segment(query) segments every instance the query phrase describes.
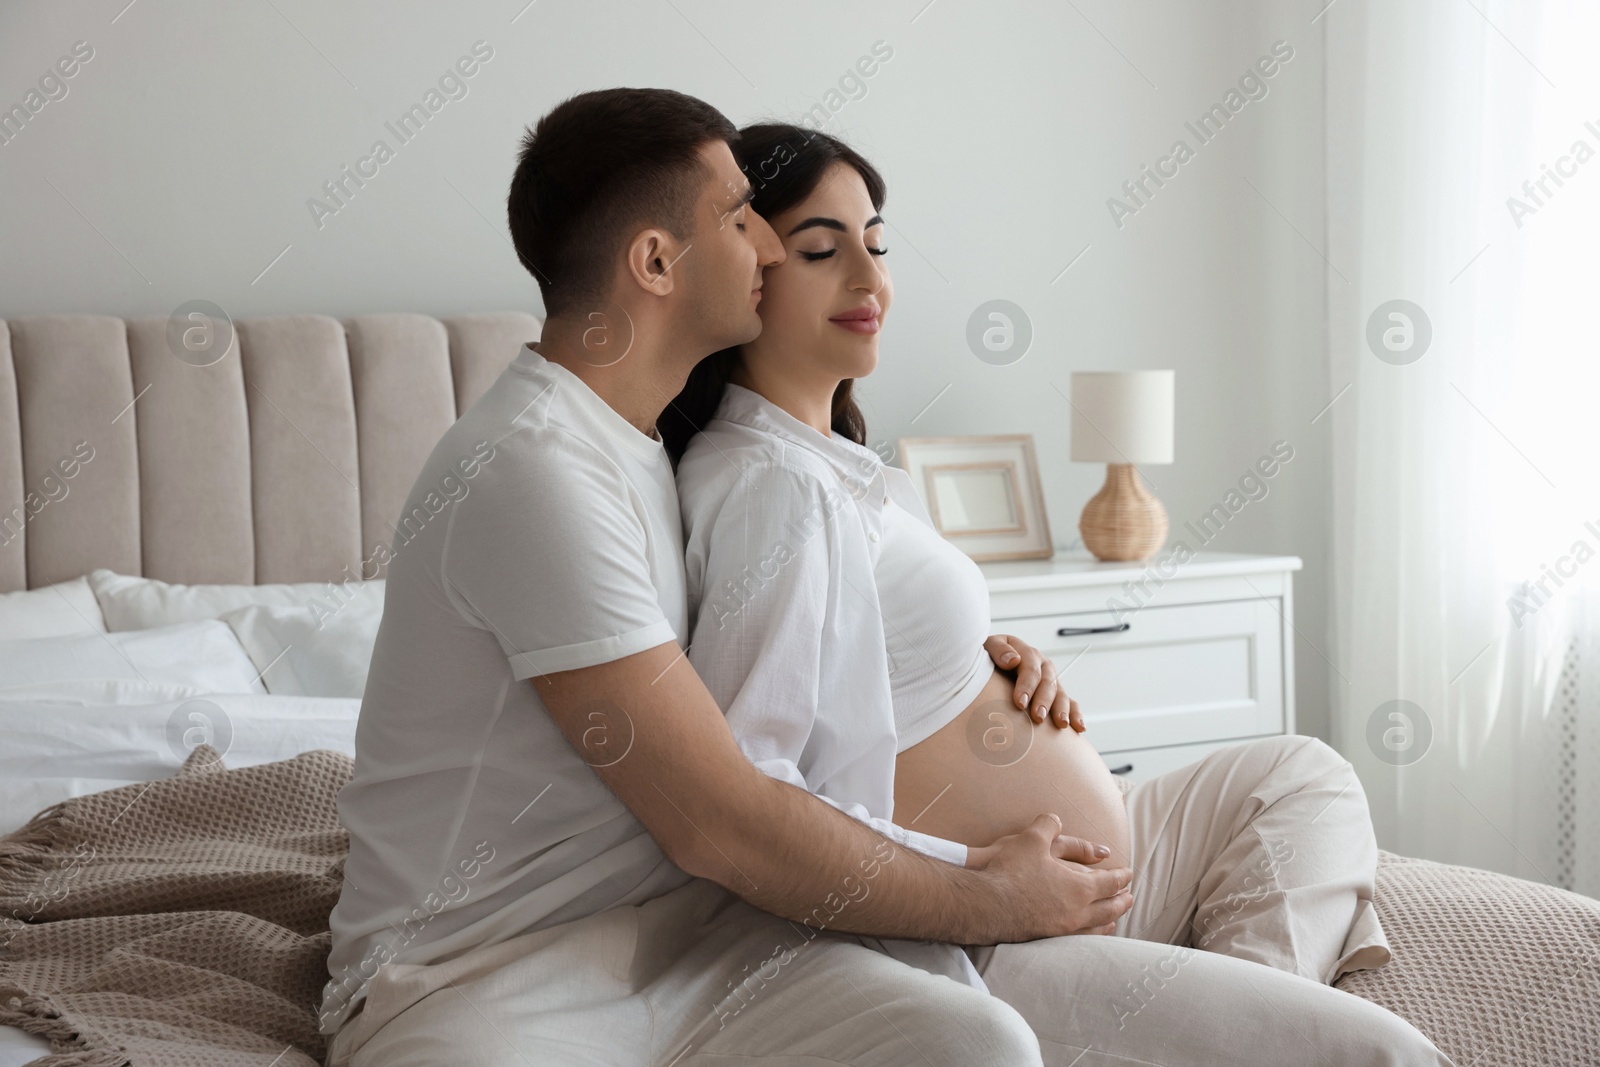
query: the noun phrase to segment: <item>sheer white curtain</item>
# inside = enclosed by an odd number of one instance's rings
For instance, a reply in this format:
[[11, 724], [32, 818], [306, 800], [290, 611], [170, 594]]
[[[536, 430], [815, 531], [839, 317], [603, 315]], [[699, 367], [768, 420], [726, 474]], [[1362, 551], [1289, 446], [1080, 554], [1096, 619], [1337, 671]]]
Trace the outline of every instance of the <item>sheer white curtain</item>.
[[1497, 869], [1600, 896], [1600, 321], [1600, 5], [1587, 0], [1346, 0], [1327, 11], [1327, 119], [1329, 312], [1334, 488], [1334, 592], [1331, 648], [1334, 743], [1360, 770], [1382, 846], [1406, 854]]

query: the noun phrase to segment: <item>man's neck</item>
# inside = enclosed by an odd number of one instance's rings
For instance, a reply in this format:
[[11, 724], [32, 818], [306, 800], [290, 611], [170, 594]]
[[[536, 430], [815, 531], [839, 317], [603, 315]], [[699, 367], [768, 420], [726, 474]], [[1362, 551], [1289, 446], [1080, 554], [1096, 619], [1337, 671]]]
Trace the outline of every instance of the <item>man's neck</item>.
[[[683, 387], [688, 368], [706, 353], [681, 352], [640, 335], [646, 331], [629, 331], [625, 325], [620, 332], [623, 336], [605, 338], [606, 348], [597, 343], [586, 346], [585, 339], [594, 340], [596, 327], [593, 323], [571, 322], [553, 316], [546, 321], [538, 344], [531, 346], [550, 362], [557, 363], [588, 385], [603, 401], [644, 435], [655, 438], [658, 416]], [[608, 346], [620, 343], [623, 347], [614, 354]]]

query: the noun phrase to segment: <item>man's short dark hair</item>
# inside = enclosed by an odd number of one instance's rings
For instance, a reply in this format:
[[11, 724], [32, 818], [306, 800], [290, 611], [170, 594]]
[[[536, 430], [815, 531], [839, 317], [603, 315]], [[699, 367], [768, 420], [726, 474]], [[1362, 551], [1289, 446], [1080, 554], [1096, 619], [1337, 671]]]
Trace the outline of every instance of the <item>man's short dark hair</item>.
[[709, 141], [736, 141], [739, 131], [719, 110], [693, 97], [672, 90], [621, 88], [582, 93], [562, 102], [525, 133], [508, 197], [508, 222], [518, 258], [539, 283], [547, 315], [562, 314], [585, 302], [599, 302], [607, 292], [619, 245], [635, 227], [657, 224], [682, 241], [694, 231], [693, 212], [709, 175], [697, 151]]

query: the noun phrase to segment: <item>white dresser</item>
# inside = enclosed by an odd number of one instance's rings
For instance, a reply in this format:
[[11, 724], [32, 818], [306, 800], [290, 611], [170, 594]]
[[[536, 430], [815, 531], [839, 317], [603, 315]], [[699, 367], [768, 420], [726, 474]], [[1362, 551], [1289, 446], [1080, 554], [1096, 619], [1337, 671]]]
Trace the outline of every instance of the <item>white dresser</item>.
[[982, 564], [991, 596], [992, 632], [1016, 634], [1054, 660], [1067, 692], [1078, 701], [1093, 744], [1114, 772], [1142, 780], [1187, 764], [1216, 749], [1249, 739], [1294, 731], [1292, 574], [1302, 566], [1297, 557], [1197, 552], [1187, 563], [1102, 563], [1085, 554], [1059, 552], [1054, 560]]

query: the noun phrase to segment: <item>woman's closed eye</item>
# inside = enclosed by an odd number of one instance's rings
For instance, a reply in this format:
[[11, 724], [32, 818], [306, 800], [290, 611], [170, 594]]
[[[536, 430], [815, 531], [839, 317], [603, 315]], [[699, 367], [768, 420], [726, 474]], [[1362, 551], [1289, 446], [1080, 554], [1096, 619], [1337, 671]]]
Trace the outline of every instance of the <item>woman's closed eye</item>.
[[[836, 254], [837, 248], [819, 252], [800, 251], [799, 254], [804, 260], [812, 262], [828, 259]], [[876, 256], [886, 255], [889, 250], [887, 247], [868, 247], [869, 253]]]

